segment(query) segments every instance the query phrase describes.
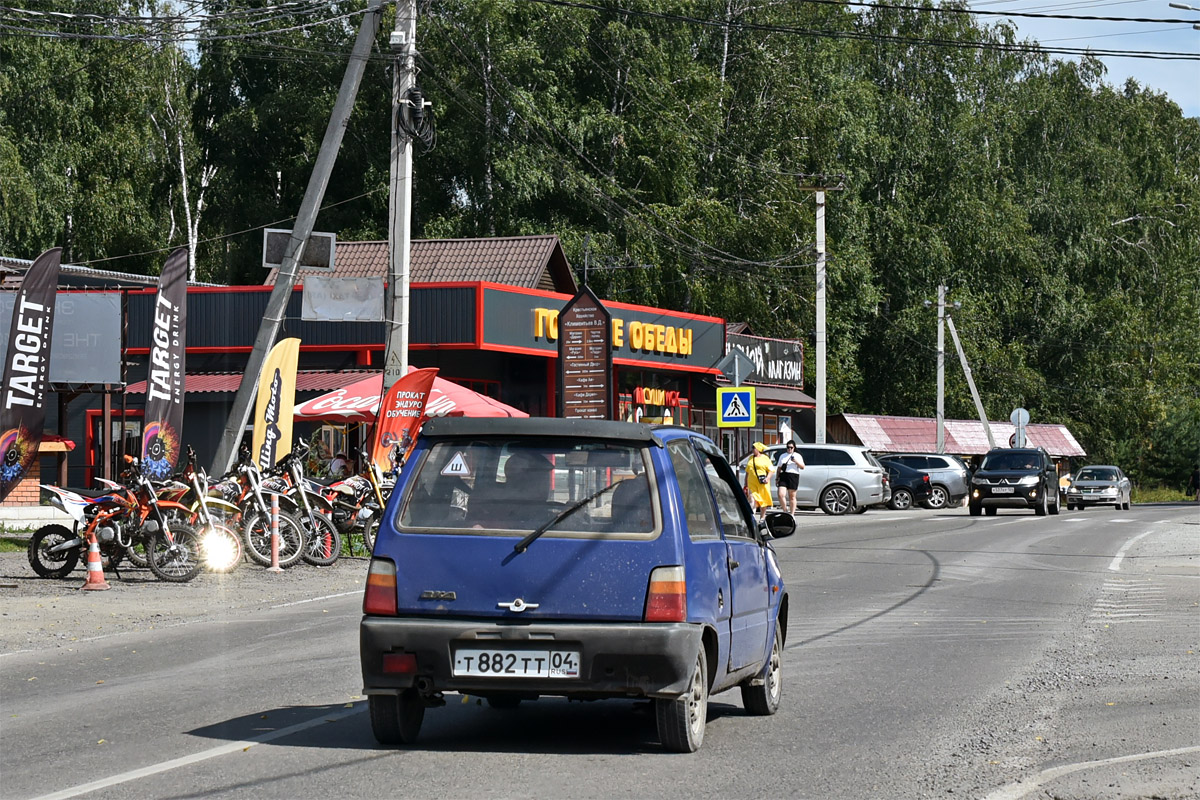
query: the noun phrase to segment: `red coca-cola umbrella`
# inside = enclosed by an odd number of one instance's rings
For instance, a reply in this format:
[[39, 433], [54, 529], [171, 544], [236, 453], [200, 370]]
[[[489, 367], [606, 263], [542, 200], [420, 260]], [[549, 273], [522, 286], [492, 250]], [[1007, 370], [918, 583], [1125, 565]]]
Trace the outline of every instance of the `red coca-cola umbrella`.
[[[332, 422], [373, 422], [376, 417], [382, 393], [382, 374], [377, 374], [296, 405], [293, 418], [301, 420]], [[501, 402], [444, 379], [436, 377], [426, 407], [426, 416], [511, 417], [528, 417], [526, 413]], [[416, 368], [409, 366], [409, 372]]]

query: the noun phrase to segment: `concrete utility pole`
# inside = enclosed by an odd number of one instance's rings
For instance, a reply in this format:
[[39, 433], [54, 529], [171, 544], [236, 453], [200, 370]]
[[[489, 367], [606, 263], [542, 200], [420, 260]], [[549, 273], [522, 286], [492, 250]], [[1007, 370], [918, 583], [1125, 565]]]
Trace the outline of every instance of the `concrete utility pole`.
[[939, 285], [937, 302], [938, 312], [937, 361], [936, 433], [936, 453], [945, 453], [944, 416], [944, 338], [945, 316], [945, 285]]
[[391, 131], [389, 226], [390, 265], [385, 304], [389, 322], [382, 392], [386, 393], [391, 386], [408, 372], [411, 232], [412, 166], [412, 135], [401, 127], [402, 105], [407, 102], [407, 94], [415, 86], [416, 26], [417, 10], [415, 0], [399, 0], [395, 27], [389, 39], [394, 56]]
[[816, 370], [816, 405], [814, 423], [814, 437], [817, 443], [825, 443], [827, 411], [826, 392], [826, 258], [825, 225], [825, 192], [844, 190], [844, 176], [830, 176], [835, 184], [830, 186], [831, 179], [823, 175], [804, 175], [804, 179], [815, 179], [811, 185], [801, 185], [802, 190], [815, 192], [816, 208], [816, 256], [815, 326]]
[[215, 475], [222, 475], [232, 466], [238, 445], [250, 416], [264, 362], [278, 334], [286, 308], [296, 281], [297, 264], [314, 226], [354, 103], [364, 70], [380, 24], [382, 0], [369, 0], [318, 155], [259, 330], [255, 343], [210, 471]]

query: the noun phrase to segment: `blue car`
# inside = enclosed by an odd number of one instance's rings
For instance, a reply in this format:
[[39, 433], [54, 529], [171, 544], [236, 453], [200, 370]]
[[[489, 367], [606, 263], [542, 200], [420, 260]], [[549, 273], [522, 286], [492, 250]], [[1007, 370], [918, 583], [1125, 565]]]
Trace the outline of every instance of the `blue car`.
[[493, 708], [512, 708], [539, 697], [652, 699], [662, 746], [671, 751], [692, 752], [702, 746], [709, 695], [737, 687], [748, 713], [767, 716], [778, 710], [789, 600], [770, 540], [794, 533], [795, 523], [788, 513], [772, 513], [758, 525], [733, 471], [712, 440], [685, 428], [591, 420], [441, 418], [428, 421], [388, 503], [370, 566], [360, 630], [361, 667], [374, 738], [388, 746], [415, 742], [427, 708], [443, 705], [446, 691], [484, 697]]

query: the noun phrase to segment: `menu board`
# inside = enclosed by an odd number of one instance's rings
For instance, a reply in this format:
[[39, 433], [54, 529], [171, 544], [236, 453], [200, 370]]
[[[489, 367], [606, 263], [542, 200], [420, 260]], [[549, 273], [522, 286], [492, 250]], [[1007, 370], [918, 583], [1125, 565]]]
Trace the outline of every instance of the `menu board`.
[[592, 291], [586, 285], [561, 311], [558, 318], [560, 375], [559, 416], [564, 418], [613, 419], [612, 394], [611, 315]]

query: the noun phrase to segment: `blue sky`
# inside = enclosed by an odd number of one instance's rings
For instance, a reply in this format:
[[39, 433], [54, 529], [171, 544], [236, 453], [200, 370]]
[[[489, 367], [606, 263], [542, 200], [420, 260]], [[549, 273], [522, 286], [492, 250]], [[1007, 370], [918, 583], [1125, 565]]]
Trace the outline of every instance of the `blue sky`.
[[[1090, 48], [1147, 52], [1184, 52], [1200, 55], [1200, 32], [1189, 25], [1073, 20], [1057, 20], [979, 16], [978, 23], [987, 25], [1007, 18], [1016, 26], [1019, 39], [1034, 39], [1047, 48]], [[1106, 82], [1120, 88], [1130, 76], [1140, 84], [1164, 93], [1181, 107], [1185, 116], [1200, 117], [1200, 60], [1161, 60], [1121, 57], [1102, 57], [1107, 69]], [[1042, 0], [971, 0], [970, 7], [977, 10], [1135, 18], [1174, 19], [1193, 19], [1200, 24], [1200, 12], [1169, 8], [1168, 0], [1130, 0], [1123, 2], [1112, 0]], [[1200, 8], [1200, 0], [1181, 0], [1186, 4]], [[1070, 57], [1056, 54], [1055, 58], [1065, 59]]]

